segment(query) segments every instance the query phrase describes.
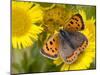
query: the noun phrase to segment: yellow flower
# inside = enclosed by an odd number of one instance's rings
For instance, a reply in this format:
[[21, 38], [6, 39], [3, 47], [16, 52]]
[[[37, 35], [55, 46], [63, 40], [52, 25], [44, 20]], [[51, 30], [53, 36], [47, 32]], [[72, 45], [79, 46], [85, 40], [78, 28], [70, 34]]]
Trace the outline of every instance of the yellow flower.
[[[71, 15], [72, 13], [68, 10], [71, 10], [64, 7], [66, 6], [62, 5], [54, 4], [52, 6], [47, 8], [48, 9], [44, 11], [45, 14], [43, 19], [45, 28], [47, 30], [51, 33], [54, 33], [55, 30], [59, 31], [59, 28], [65, 25], [65, 21], [70, 17], [69, 14]], [[63, 12], [62, 13], [62, 11], [63, 11]]]
[[43, 13], [39, 4], [28, 2], [19, 2], [13, 1], [12, 4], [12, 47], [15, 48], [20, 48], [18, 49], [25, 48], [31, 46], [34, 42], [34, 41], [38, 39], [38, 33], [39, 35], [42, 31], [44, 29], [40, 26], [37, 26], [36, 24], [41, 21], [42, 21], [43, 17]]
[[76, 62], [73, 63], [69, 65], [69, 64], [64, 63], [62, 59], [60, 58], [62, 57], [60, 57], [55, 60], [54, 59], [54, 64], [59, 65], [61, 65], [62, 63], [61, 71], [70, 70], [79, 70], [88, 69], [89, 68], [91, 63], [95, 60], [95, 19], [94, 21], [93, 17], [90, 19], [86, 20], [86, 15], [84, 11], [79, 11], [79, 12], [82, 16], [86, 26], [85, 25], [85, 29], [82, 31], [80, 32], [82, 33], [88, 38], [89, 44], [88, 46], [83, 53], [79, 55], [78, 60], [77, 58]]

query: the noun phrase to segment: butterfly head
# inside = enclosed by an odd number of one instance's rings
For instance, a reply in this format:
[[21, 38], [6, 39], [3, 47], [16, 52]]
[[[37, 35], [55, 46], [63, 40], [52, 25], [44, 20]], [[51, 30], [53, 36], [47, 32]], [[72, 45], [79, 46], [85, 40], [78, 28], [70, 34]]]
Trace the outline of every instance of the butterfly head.
[[68, 34], [68, 32], [63, 30], [60, 30], [60, 37], [63, 38], [67, 38]]
[[60, 38], [70, 45], [70, 47], [74, 49], [74, 45], [72, 43], [74, 42], [71, 42], [71, 40], [70, 33], [72, 33], [67, 31], [61, 30], [60, 31]]

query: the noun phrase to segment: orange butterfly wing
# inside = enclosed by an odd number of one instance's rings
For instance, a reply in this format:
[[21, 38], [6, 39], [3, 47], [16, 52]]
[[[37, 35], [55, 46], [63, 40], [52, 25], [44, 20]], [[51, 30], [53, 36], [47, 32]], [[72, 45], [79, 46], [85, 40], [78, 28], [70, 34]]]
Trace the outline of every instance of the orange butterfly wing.
[[47, 42], [46, 42], [41, 50], [41, 53], [45, 56], [52, 59], [55, 58], [57, 58], [58, 54], [58, 47], [59, 49], [58, 45], [59, 47], [58, 42], [58, 34], [54, 34], [51, 38], [50, 36], [50, 40], [49, 38]]
[[73, 32], [77, 31], [82, 30], [85, 28], [83, 20], [81, 15], [80, 14], [76, 14], [70, 18], [65, 24], [65, 27], [64, 28], [66, 31]]

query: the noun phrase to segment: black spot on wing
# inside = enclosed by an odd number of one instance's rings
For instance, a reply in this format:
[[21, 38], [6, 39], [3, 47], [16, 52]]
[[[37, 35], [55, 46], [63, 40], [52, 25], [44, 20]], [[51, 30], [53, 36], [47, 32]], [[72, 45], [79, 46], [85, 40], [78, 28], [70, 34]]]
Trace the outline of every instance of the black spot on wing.
[[72, 20], [70, 23], [73, 24]]
[[52, 50], [53, 53], [56, 51]]
[[80, 26], [79, 23], [78, 26]]
[[54, 53], [55, 52], [51, 47], [50, 50]]
[[46, 48], [49, 52], [48, 44], [46, 42]]
[[71, 17], [73, 18], [71, 19], [78, 21], [78, 19], [76, 18]]
[[52, 40], [55, 42], [55, 39]]
[[54, 42], [50, 41], [50, 45], [54, 44], [52, 43]]
[[51, 48], [50, 48], [51, 50], [53, 49]]
[[50, 50], [48, 49], [50, 48], [46, 47], [47, 50]]
[[76, 19], [75, 17], [74, 20], [78, 21], [77, 17]]
[[57, 50], [57, 48], [54, 49]]

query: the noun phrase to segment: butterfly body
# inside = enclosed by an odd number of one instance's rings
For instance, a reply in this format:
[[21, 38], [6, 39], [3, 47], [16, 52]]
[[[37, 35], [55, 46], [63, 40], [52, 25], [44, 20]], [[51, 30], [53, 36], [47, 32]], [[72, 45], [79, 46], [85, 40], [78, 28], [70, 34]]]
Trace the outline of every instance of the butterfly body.
[[82, 18], [80, 14], [75, 14], [66, 24], [65, 28], [64, 29], [59, 31], [59, 33], [55, 34], [49, 38], [47, 42], [46, 42], [41, 50], [41, 53], [47, 57], [53, 59], [57, 58], [59, 55], [63, 60], [63, 61], [67, 63], [67, 64], [71, 64], [75, 62], [78, 58], [78, 57], [86, 48], [88, 44], [88, 40], [85, 36], [85, 35], [78, 31], [85, 29], [84, 28], [84, 26]]

